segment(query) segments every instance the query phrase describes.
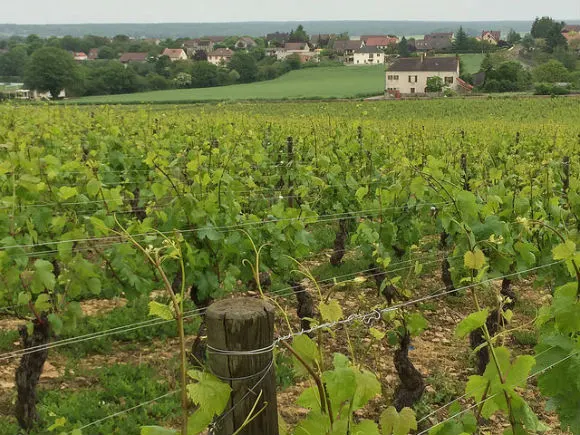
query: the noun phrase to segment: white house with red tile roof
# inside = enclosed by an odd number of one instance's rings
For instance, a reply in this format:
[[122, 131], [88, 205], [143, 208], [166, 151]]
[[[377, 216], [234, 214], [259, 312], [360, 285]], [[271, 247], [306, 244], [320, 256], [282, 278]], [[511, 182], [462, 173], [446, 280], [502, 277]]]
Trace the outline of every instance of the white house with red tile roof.
[[82, 52], [75, 52], [73, 55], [75, 61], [84, 61], [88, 60], [88, 57], [86, 53]]

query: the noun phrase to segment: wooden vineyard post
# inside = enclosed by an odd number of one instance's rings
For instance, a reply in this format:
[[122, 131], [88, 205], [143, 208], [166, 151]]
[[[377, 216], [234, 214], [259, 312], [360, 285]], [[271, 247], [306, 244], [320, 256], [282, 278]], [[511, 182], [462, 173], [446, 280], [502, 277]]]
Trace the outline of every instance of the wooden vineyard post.
[[288, 207], [293, 208], [294, 206], [293, 180], [294, 176], [294, 143], [293, 139], [290, 135], [287, 139], [287, 158], [288, 162], [287, 167], [291, 168], [290, 169], [290, 174], [287, 173], [287, 181], [288, 203]]
[[[274, 309], [271, 305], [259, 299], [249, 298], [233, 298], [219, 301], [211, 305], [206, 312], [206, 320], [208, 335], [208, 361], [211, 372], [224, 381], [229, 383], [232, 389], [230, 400], [223, 414], [216, 419], [215, 435], [230, 435], [237, 431], [246, 420], [253, 419], [239, 433], [239, 435], [279, 435], [276, 390], [276, 381], [273, 361]], [[250, 415], [253, 407], [255, 413]]]

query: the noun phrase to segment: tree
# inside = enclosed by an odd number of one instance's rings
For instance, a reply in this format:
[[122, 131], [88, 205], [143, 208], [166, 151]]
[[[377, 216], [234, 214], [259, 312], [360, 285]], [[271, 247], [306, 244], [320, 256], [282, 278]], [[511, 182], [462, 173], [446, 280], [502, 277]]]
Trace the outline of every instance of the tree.
[[169, 57], [165, 55], [166, 56], [160, 56], [157, 60], [155, 65], [155, 69], [157, 73], [167, 78], [169, 78], [172, 65], [172, 63]]
[[218, 68], [217, 66], [206, 61], [200, 61], [198, 62], [194, 62], [191, 68], [191, 86], [195, 88], [218, 86]]
[[441, 92], [444, 86], [444, 84], [442, 78], [437, 76], [432, 76], [434, 77], [428, 77], [427, 80], [427, 92]]
[[558, 46], [554, 50], [552, 54], [553, 58], [560, 62], [570, 71], [575, 71], [577, 66], [578, 60], [576, 53], [574, 51], [567, 49], [567, 47]]
[[522, 37], [521, 37], [520, 33], [516, 32], [514, 29], [510, 29], [510, 30], [507, 37], [507, 42], [513, 45], [521, 41]]
[[204, 50], [196, 50], [193, 55], [192, 58], [194, 61], [207, 61], [208, 57], [207, 52]]
[[103, 83], [107, 93], [112, 94], [132, 93], [140, 90], [140, 76], [138, 76], [132, 68], [126, 68], [124, 65], [117, 61], [110, 61], [105, 64], [98, 73]]
[[560, 62], [556, 60], [551, 60], [548, 62], [540, 65], [533, 70], [533, 77], [536, 82], [555, 83], [560, 82], [564, 82], [568, 81], [569, 76], [569, 72], [565, 66]]
[[232, 57], [229, 64], [229, 68], [232, 70], [236, 70], [239, 75], [239, 81], [243, 83], [247, 83], [255, 81], [257, 77], [258, 71], [258, 67], [256, 61], [253, 56], [249, 54], [240, 52], [236, 52]]
[[408, 57], [410, 53], [409, 52], [409, 48], [407, 40], [404, 35], [398, 44], [398, 52], [401, 58], [402, 57]]
[[561, 31], [562, 27], [559, 25], [554, 25], [549, 29], [547, 34], [545, 38], [546, 41], [547, 51], [551, 53], [558, 47], [567, 47], [567, 42], [566, 38], [562, 35]]
[[484, 86], [484, 89], [489, 92], [502, 92], [521, 91], [529, 88], [531, 84], [531, 74], [526, 70], [524, 68], [521, 63], [514, 61], [507, 61], [509, 62], [504, 62], [486, 72], [486, 82]]
[[177, 88], [189, 88], [192, 84], [192, 77], [190, 74], [183, 72], [179, 72], [174, 79], [174, 82]]
[[99, 50], [98, 57], [100, 59], [116, 59], [117, 57], [117, 53], [112, 47], [108, 46], [104, 46]]
[[522, 46], [528, 51], [532, 50], [535, 47], [536, 43], [535, 39], [534, 38], [531, 34], [526, 34], [522, 40]]
[[309, 41], [309, 37], [304, 28], [301, 24], [294, 30], [292, 30], [289, 36], [288, 41], [291, 42], [307, 42]]
[[300, 58], [298, 54], [293, 54], [286, 57], [285, 62], [288, 66], [290, 70], [296, 70], [301, 68], [302, 64]]
[[456, 52], [464, 52], [469, 50], [469, 44], [470, 46], [469, 38], [467, 34], [464, 30], [462, 26], [460, 26], [460, 27], [456, 34], [456, 38], [453, 44], [453, 50]]
[[57, 98], [61, 91], [72, 84], [77, 77], [77, 65], [71, 55], [63, 49], [52, 47], [43, 47], [35, 52], [31, 57], [28, 67], [25, 74], [25, 84], [32, 89], [45, 92], [49, 91], [53, 99]]
[[560, 33], [565, 23], [559, 23], [555, 21], [550, 17], [545, 16], [541, 18], [536, 17], [531, 29], [531, 34], [533, 38], [547, 38], [551, 30], [556, 29]]
[[15, 46], [7, 53], [1, 56], [0, 57], [0, 76], [10, 76], [23, 77], [29, 57], [26, 45], [20, 44]]

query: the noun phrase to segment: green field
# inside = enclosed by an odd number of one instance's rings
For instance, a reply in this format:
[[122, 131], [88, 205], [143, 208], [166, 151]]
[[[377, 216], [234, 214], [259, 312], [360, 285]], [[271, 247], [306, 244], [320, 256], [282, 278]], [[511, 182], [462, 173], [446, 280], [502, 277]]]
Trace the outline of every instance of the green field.
[[[130, 94], [97, 96], [80, 98], [74, 101], [85, 104], [117, 104], [140, 103], [177, 103], [215, 101], [311, 99], [323, 99], [364, 97], [383, 94], [384, 86], [384, 65], [375, 66], [329, 67], [311, 68], [294, 71], [274, 80], [254, 83], [208, 88], [156, 91]], [[474, 73], [478, 71], [483, 58], [483, 54], [466, 54], [461, 56], [467, 73]]]
[[252, 100], [256, 99], [267, 100], [334, 98], [351, 98], [359, 96], [368, 96], [382, 94], [384, 87], [384, 65], [359, 67], [330, 67], [312, 68], [294, 71], [274, 80], [254, 83], [211, 88], [157, 91], [142, 93], [88, 97], [76, 100], [83, 103], [128, 103], [183, 102], [235, 100]]
[[[481, 64], [485, 56], [484, 54], [478, 53], [472, 54], [461, 54], [460, 57], [462, 61], [464, 70], [462, 73], [466, 73], [473, 74], [479, 72]], [[446, 56], [455, 56], [455, 54], [449, 54]]]

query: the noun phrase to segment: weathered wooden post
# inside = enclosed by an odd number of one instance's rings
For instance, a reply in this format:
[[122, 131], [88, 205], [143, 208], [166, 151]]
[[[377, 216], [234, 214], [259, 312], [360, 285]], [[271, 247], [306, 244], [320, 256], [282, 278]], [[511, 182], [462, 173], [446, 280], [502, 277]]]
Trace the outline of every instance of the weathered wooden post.
[[239, 434], [244, 435], [279, 435], [275, 373], [273, 361], [274, 309], [271, 305], [259, 299], [249, 298], [224, 299], [211, 305], [206, 312], [206, 321], [208, 333], [208, 360], [211, 371], [222, 380], [230, 384], [232, 392], [228, 406], [222, 415], [217, 420], [215, 435], [230, 435], [238, 430], [248, 418], [258, 399], [254, 414], [259, 413]]

